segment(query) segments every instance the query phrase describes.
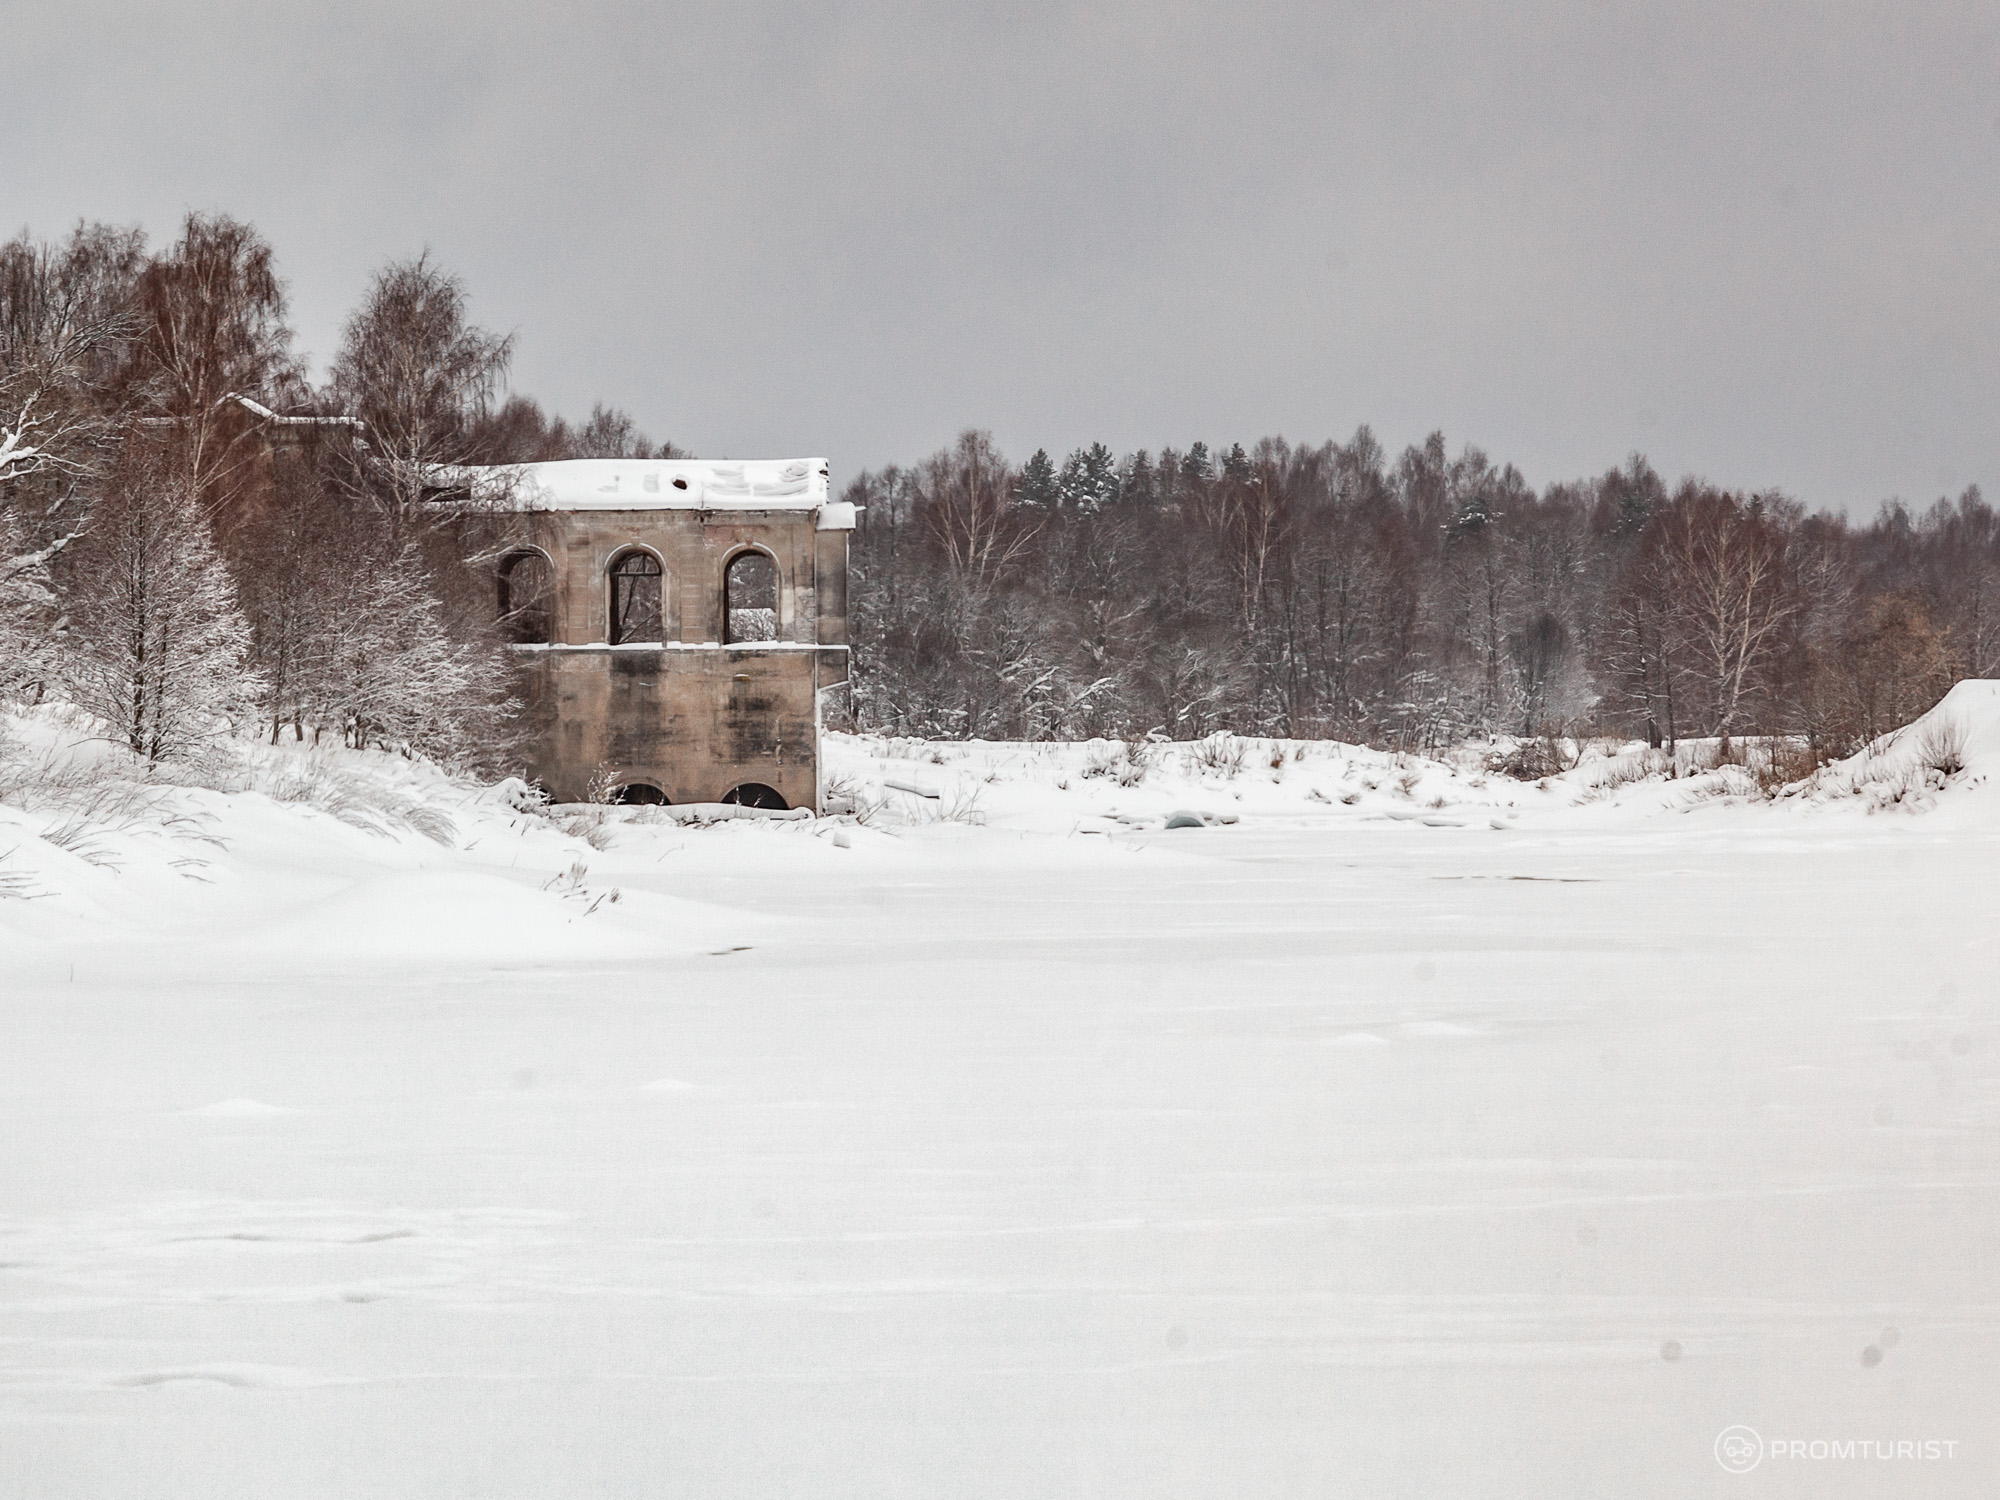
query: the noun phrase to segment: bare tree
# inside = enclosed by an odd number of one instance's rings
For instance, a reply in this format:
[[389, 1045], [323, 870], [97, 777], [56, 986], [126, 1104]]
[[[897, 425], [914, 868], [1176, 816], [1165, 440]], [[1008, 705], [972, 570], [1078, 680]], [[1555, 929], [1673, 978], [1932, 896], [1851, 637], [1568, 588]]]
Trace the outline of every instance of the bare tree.
[[1786, 574], [1786, 541], [1771, 496], [1748, 499], [1689, 482], [1652, 518], [1648, 565], [1651, 588], [1658, 600], [1669, 660], [1693, 688], [1707, 728], [1725, 737], [1739, 728], [1782, 643], [1784, 630], [1800, 604]]
[[953, 572], [968, 580], [976, 589], [992, 581], [1024, 552], [1042, 522], [1014, 503], [1014, 475], [987, 432], [967, 429], [950, 449], [942, 450], [920, 467], [918, 482], [922, 497], [918, 510], [930, 535], [942, 550]]
[[353, 477], [356, 488], [377, 502], [400, 528], [415, 521], [438, 468], [480, 461], [479, 429], [504, 384], [514, 341], [470, 323], [463, 280], [433, 264], [427, 251], [412, 259], [391, 263], [374, 276], [360, 309], [349, 319], [329, 376], [333, 402], [363, 422], [370, 445]]
[[140, 328], [131, 375], [130, 405], [161, 436], [210, 514], [233, 522], [236, 506], [255, 490], [256, 466], [264, 456], [252, 410], [233, 398], [247, 398], [270, 410], [303, 403], [307, 396], [301, 364], [292, 351], [285, 284], [277, 277], [274, 252], [254, 227], [227, 216], [189, 213], [179, 240], [146, 267], [138, 282]]
[[653, 443], [637, 426], [633, 418], [621, 409], [609, 407], [600, 402], [594, 404], [589, 419], [575, 432], [567, 456], [581, 458], [675, 459], [688, 457], [685, 452], [670, 442]]
[[133, 293], [143, 254], [143, 238], [138, 230], [79, 224], [66, 241], [54, 245], [32, 241], [25, 233], [0, 248], [0, 485], [8, 494], [33, 477], [72, 481], [86, 471], [102, 450], [112, 421], [103, 395], [138, 325]]

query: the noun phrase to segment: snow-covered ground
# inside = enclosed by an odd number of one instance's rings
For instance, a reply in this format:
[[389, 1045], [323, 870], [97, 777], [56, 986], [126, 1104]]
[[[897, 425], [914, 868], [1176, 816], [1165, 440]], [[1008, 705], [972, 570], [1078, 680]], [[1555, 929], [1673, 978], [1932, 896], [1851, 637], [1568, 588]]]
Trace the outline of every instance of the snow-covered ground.
[[[657, 809], [533, 811], [512, 787], [477, 789], [391, 757], [249, 750], [224, 787], [114, 796], [81, 784], [18, 792], [0, 812], [0, 1493], [34, 1496], [528, 1496], [1993, 1495], [2000, 1480], [2000, 684], [1963, 684], [1938, 713], [1959, 726], [1958, 769], [1924, 728], [1772, 801], [1735, 772], [1641, 780], [1643, 752], [1592, 760], [1543, 784], [1332, 745], [963, 746], [837, 738], [830, 777], [861, 818], [684, 826]], [[1716, 1435], [1736, 1423], [1775, 1441], [1951, 1442], [1948, 1459], [1771, 1455], [1748, 1477], [1717, 1466]]]

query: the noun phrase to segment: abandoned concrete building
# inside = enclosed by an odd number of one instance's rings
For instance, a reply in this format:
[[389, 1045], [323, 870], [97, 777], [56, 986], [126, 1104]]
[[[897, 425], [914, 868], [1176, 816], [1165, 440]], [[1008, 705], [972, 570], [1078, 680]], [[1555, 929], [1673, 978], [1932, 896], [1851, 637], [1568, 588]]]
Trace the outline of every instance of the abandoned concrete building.
[[530, 772], [556, 801], [729, 802], [772, 808], [820, 808], [820, 707], [848, 681], [847, 565], [856, 507], [830, 499], [827, 463], [814, 460], [723, 462], [588, 459], [473, 471], [470, 487], [506, 512], [496, 563], [496, 608], [526, 665], [533, 742]]

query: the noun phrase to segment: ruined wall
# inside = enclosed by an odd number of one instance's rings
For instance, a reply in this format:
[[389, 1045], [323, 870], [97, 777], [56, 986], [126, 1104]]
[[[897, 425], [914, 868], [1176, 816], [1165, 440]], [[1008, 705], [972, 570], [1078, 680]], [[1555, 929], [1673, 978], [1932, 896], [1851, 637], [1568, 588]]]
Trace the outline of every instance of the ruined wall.
[[[584, 799], [595, 776], [617, 785], [651, 785], [674, 803], [714, 801], [747, 782], [770, 786], [791, 806], [818, 806], [818, 692], [846, 680], [846, 531], [816, 532], [810, 511], [539, 511], [523, 517], [519, 542], [542, 551], [555, 567], [552, 644], [519, 648], [528, 669], [528, 712], [538, 734], [529, 770], [559, 802]], [[770, 555], [777, 570], [777, 641], [723, 646], [724, 571], [748, 547]], [[611, 563], [638, 547], [661, 563], [663, 643], [609, 645]]]
[[614, 784], [653, 786], [674, 803], [718, 801], [738, 786], [757, 782], [775, 789], [789, 806], [818, 806], [816, 697], [820, 651], [812, 647], [605, 647], [535, 651], [530, 672], [532, 708], [549, 726], [530, 768], [557, 801], [583, 800], [600, 767]]

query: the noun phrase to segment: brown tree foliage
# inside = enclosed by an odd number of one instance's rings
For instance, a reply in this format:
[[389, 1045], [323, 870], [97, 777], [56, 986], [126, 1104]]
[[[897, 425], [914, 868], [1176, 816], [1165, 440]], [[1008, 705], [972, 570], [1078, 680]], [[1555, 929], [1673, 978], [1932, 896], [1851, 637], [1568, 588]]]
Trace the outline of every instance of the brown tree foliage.
[[1057, 471], [1045, 456], [1012, 473], [983, 434], [971, 434], [918, 467], [858, 475], [846, 495], [866, 507], [854, 554], [858, 721], [885, 729], [945, 736], [1198, 735], [1217, 728], [1433, 748], [1470, 735], [1632, 734], [1651, 738], [1771, 733], [1799, 735], [1820, 755], [1842, 754], [1887, 724], [1914, 717], [1958, 677], [2000, 672], [2000, 523], [1975, 490], [1916, 519], [1897, 505], [1860, 530], [1774, 493], [1742, 494], [1690, 479], [1670, 493], [1643, 459], [1535, 493], [1516, 470], [1434, 436], [1391, 461], [1365, 427], [1348, 442], [1301, 448], [1272, 437], [1213, 462], [1205, 444], [1128, 456], [1110, 487], [1075, 487], [1093, 460], [1081, 449]]

